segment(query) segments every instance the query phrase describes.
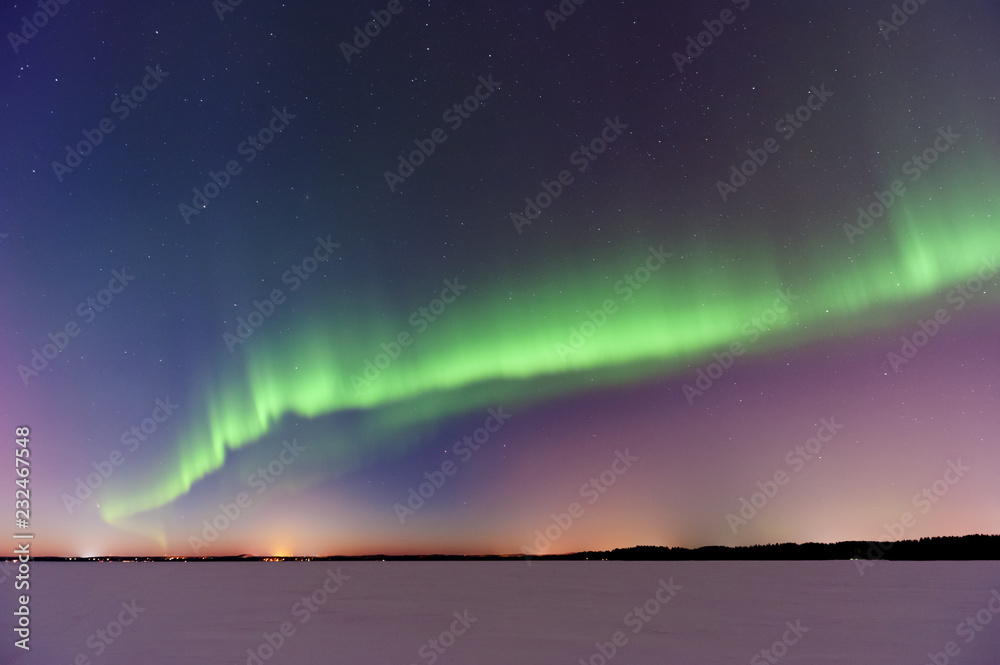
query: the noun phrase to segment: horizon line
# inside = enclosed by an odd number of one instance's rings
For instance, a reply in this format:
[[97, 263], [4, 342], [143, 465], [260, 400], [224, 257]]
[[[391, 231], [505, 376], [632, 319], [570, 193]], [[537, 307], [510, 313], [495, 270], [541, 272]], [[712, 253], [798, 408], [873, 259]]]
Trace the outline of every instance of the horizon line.
[[[218, 559], [293, 560], [333, 559], [347, 560], [445, 558], [537, 559], [607, 554], [642, 549], [649, 550], [698, 552], [705, 549], [734, 551], [764, 548], [818, 546], [824, 547], [868, 545], [892, 543], [886, 551], [897, 544], [939, 540], [957, 540], [969, 538], [1000, 538], [1000, 534], [987, 534], [977, 533], [958, 536], [926, 536], [915, 539], [887, 540], [849, 540], [830, 542], [809, 541], [805, 542], [775, 542], [746, 545], [706, 545], [695, 547], [656, 545], [635, 545], [604, 550], [586, 550], [532, 554], [527, 552], [509, 553], [479, 553], [469, 554], [440, 552], [427, 554], [408, 553], [404, 554], [373, 553], [369, 554], [310, 554], [288, 555], [256, 554], [245, 552], [209, 555], [173, 555], [169, 554], [147, 555], [108, 554], [97, 556], [72, 556], [48, 555], [30, 556], [34, 560], [97, 561], [112, 559], [137, 560], [181, 560], [200, 561]], [[1, 556], [0, 561], [17, 561], [18, 556]]]

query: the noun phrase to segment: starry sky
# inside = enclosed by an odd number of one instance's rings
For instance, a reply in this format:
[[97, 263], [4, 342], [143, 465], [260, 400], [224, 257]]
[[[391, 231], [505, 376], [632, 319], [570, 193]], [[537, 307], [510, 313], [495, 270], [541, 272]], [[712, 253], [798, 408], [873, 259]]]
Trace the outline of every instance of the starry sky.
[[390, 2], [120, 2], [58, 4], [6, 3], [1, 10], [0, 272], [1, 415], [11, 452], [17, 426], [31, 427], [31, 523], [37, 555], [549, 553], [648, 545], [686, 547], [1000, 533], [998, 384], [1000, 307], [1000, 112], [1000, 10], [981, 2], [865, 3], [634, 1], [472, 3]]

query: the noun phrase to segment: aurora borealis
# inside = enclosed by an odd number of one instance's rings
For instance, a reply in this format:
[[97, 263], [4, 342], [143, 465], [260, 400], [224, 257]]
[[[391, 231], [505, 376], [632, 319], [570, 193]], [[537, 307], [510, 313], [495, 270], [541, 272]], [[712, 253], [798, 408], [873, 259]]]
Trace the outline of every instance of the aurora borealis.
[[[733, 22], [712, 23], [726, 6], [585, 3], [554, 23], [542, 4], [459, 9], [409, 2], [360, 47], [354, 30], [384, 8], [353, 2], [335, 9], [242, 4], [219, 16], [209, 3], [178, 15], [173, 5], [117, 6], [113, 38], [101, 10], [69, 4], [37, 36], [4, 54], [4, 176], [0, 196], [0, 264], [4, 273], [4, 423], [32, 427], [37, 546], [50, 554], [205, 554], [516, 553], [531, 545], [592, 479], [611, 478], [547, 552], [654, 545], [688, 546], [875, 539], [957, 458], [972, 470], [919, 520], [907, 538], [1000, 531], [997, 380], [1000, 309], [1000, 113], [1000, 46], [994, 38], [1000, 14], [980, 3], [927, 4], [887, 38], [877, 27], [893, 7], [765, 6], [740, 0]], [[742, 529], [726, 519], [830, 418], [844, 425]], [[52, 169], [124, 96], [137, 104], [68, 172]], [[7, 30], [33, 8], [18, 4], [0, 11]], [[639, 462], [606, 475], [627, 449]], [[702, 50], [677, 63], [691, 36]], [[148, 71], [166, 73], [152, 90], [142, 82]], [[123, 273], [135, 276], [117, 291], [108, 282]]]

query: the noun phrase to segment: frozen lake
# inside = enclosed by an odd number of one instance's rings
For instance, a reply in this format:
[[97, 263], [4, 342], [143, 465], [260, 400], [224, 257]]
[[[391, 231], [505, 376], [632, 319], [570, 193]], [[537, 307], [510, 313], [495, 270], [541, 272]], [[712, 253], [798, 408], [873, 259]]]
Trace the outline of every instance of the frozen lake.
[[488, 562], [34, 563], [31, 572], [32, 648], [29, 654], [13, 647], [10, 621], [14, 595], [10, 578], [3, 581], [4, 638], [0, 662], [54, 665], [285, 663], [291, 665], [348, 663], [376, 665], [522, 663], [708, 664], [763, 663], [925, 665], [934, 653], [938, 664], [995, 665], [1000, 660], [1000, 576], [1000, 562], [878, 562], [861, 576], [854, 561], [780, 562], [538, 562]]

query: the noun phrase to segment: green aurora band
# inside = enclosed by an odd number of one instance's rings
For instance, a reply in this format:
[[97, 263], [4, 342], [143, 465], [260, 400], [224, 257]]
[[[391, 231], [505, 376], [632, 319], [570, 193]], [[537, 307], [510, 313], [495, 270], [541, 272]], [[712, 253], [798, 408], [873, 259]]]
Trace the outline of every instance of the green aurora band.
[[[316, 320], [290, 337], [254, 339], [245, 346], [245, 364], [206, 391], [204, 413], [193, 418], [176, 447], [168, 450], [159, 463], [104, 491], [100, 501], [102, 517], [111, 524], [169, 504], [226, 463], [227, 452], [255, 443], [290, 415], [308, 418], [350, 413], [360, 416], [361, 428], [332, 435], [320, 454], [342, 467], [360, 462], [367, 453], [412, 447], [415, 428], [492, 404], [514, 405], [583, 390], [584, 384], [603, 386], [659, 376], [711, 360], [711, 354], [740, 339], [740, 327], [772, 306], [780, 288], [800, 297], [747, 353], [755, 353], [899, 325], [917, 304], [926, 317], [927, 299], [973, 276], [1000, 251], [1000, 207], [984, 196], [981, 181], [977, 193], [971, 185], [948, 188], [956, 195], [947, 199], [910, 193], [851, 244], [839, 222], [821, 244], [776, 256], [770, 247], [744, 245], [740, 254], [725, 256], [718, 251], [684, 253], [665, 246], [673, 254], [627, 302], [615, 283], [645, 263], [650, 251], [640, 245], [627, 261], [608, 262], [599, 270], [549, 269], [544, 276], [521, 276], [512, 297], [510, 287], [489, 292], [471, 287], [420, 335], [403, 318], [390, 325], [372, 323], [381, 317]], [[351, 377], [362, 375], [364, 364], [405, 329], [415, 339], [369, 386], [356, 389]], [[614, 300], [618, 310], [577, 349], [570, 346], [571, 328], [578, 329], [607, 300]]]

